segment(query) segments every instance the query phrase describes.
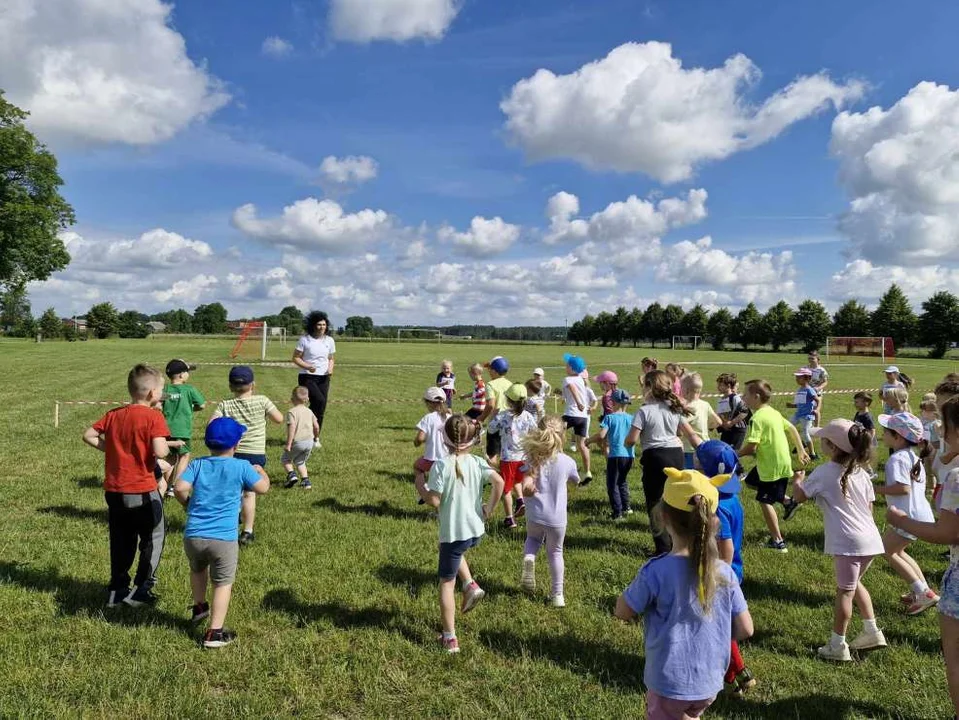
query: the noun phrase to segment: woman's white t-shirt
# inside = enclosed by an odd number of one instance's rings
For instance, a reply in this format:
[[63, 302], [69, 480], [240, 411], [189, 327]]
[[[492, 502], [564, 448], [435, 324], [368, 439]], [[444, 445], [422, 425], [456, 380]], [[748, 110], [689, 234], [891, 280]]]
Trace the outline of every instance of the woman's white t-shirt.
[[299, 340], [295, 350], [300, 353], [303, 361], [315, 368], [312, 374], [304, 368], [300, 369], [301, 373], [319, 376], [329, 374], [329, 360], [335, 353], [335, 341], [328, 334], [318, 338], [307, 335], [302, 335]]
[[[564, 416], [575, 417], [587, 417], [589, 408], [588, 404], [585, 381], [580, 376], [568, 376], [564, 378], [562, 392], [565, 404], [564, 411]], [[583, 402], [583, 409], [580, 410], [573, 395], [571, 387], [575, 387], [578, 391], [580, 402]]]
[[444, 429], [447, 418], [436, 411], [426, 414], [415, 427], [426, 435], [423, 458], [430, 461], [435, 461], [443, 459], [449, 456], [449, 450], [444, 441]]
[[887, 505], [897, 508], [914, 520], [925, 522], [934, 522], [934, 516], [930, 505], [926, 497], [926, 478], [925, 469], [920, 462], [919, 476], [914, 482], [911, 478], [911, 471], [918, 459], [917, 455], [910, 449], [903, 449], [893, 453], [887, 462], [885, 468], [886, 486], [890, 487], [899, 484], [909, 486], [909, 492], [905, 495], [886, 495]]

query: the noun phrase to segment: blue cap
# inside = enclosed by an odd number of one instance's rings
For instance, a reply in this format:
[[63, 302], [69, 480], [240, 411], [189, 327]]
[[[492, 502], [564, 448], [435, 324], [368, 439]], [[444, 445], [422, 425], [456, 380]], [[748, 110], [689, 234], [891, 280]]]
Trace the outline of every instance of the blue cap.
[[739, 465], [739, 458], [733, 447], [726, 443], [719, 440], [709, 440], [699, 445], [696, 451], [696, 456], [702, 468], [704, 474], [710, 477], [726, 474], [731, 474], [730, 478], [724, 485], [717, 487], [718, 491], [724, 494], [731, 495], [737, 494], [740, 489], [740, 481], [737, 469]]
[[252, 368], [248, 366], [235, 366], [231, 368], [229, 375], [229, 380], [230, 384], [239, 385], [248, 385], [254, 383], [254, 374]]
[[611, 397], [612, 401], [617, 404], [631, 404], [631, 399], [629, 393], [623, 389], [617, 389], [612, 392]]
[[205, 433], [205, 443], [210, 450], [226, 450], [236, 446], [248, 428], [231, 417], [217, 417], [207, 425]]
[[505, 357], [499, 356], [495, 356], [486, 366], [501, 375], [505, 375], [509, 370], [509, 364]]
[[574, 373], [582, 373], [586, 368], [586, 363], [584, 359], [576, 355], [570, 354], [564, 354], [564, 363], [572, 369]]

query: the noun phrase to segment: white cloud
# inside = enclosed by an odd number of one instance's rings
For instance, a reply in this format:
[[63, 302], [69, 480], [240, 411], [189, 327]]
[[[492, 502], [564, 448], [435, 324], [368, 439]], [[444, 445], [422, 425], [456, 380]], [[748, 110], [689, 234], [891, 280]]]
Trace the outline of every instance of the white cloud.
[[462, 0], [331, 0], [330, 15], [330, 26], [335, 39], [365, 43], [377, 40], [386, 40], [401, 42], [415, 39], [438, 40], [443, 37], [459, 11]]
[[389, 215], [381, 210], [365, 209], [355, 213], [345, 213], [340, 203], [327, 199], [321, 200], [311, 197], [297, 201], [283, 209], [281, 216], [270, 219], [258, 219], [255, 205], [247, 204], [235, 209], [232, 218], [233, 225], [249, 236], [273, 243], [334, 251], [355, 250], [356, 246], [376, 241], [391, 226]]
[[477, 257], [482, 257], [498, 254], [508, 249], [519, 237], [521, 230], [520, 226], [508, 223], [499, 217], [488, 219], [477, 216], [472, 219], [469, 230], [462, 232], [458, 232], [450, 226], [444, 226], [439, 229], [437, 236], [442, 242], [450, 242], [464, 253]]
[[215, 276], [201, 274], [186, 280], [175, 281], [168, 289], [153, 291], [153, 296], [158, 302], [179, 304], [188, 303], [196, 303], [209, 290], [218, 284], [218, 280]]
[[887, 110], [875, 106], [862, 113], [843, 112], [835, 119], [832, 129], [831, 151], [840, 161], [840, 180], [850, 198], [850, 207], [840, 220], [840, 228], [851, 241], [853, 255], [877, 264], [928, 266], [941, 261], [959, 261], [959, 92], [942, 85], [923, 81]]
[[320, 177], [323, 182], [333, 185], [357, 185], [367, 182], [376, 178], [378, 174], [378, 164], [374, 159], [366, 156], [348, 156], [341, 158], [333, 156], [326, 156], [320, 166]]
[[590, 168], [643, 173], [668, 183], [690, 179], [697, 166], [767, 142], [792, 124], [832, 106], [839, 107], [861, 96], [865, 87], [856, 81], [839, 86], [823, 74], [800, 77], [756, 107], [749, 104], [744, 92], [758, 82], [761, 72], [745, 55], [735, 55], [718, 68], [684, 68], [668, 43], [627, 43], [612, 50], [605, 58], [587, 64], [572, 73], [559, 76], [544, 68], [515, 84], [501, 105], [510, 135], [532, 160], [570, 158]]
[[187, 265], [211, 257], [213, 253], [212, 249], [206, 242], [190, 240], [176, 233], [158, 228], [143, 233], [139, 237], [132, 239], [89, 241], [76, 232], [66, 232], [60, 235], [71, 256], [71, 267], [92, 270], [103, 268], [136, 271]]
[[294, 49], [292, 44], [283, 38], [276, 36], [269, 36], [263, 42], [261, 48], [262, 54], [274, 58], [283, 58], [289, 56]]
[[44, 141], [145, 145], [164, 141], [195, 121], [204, 119], [230, 100], [222, 82], [188, 56], [184, 39], [168, 22], [172, 6], [153, 0], [7, 0], [0, 15], [0, 82], [10, 101], [32, 112], [28, 122]]
[[840, 271], [833, 274], [829, 294], [831, 298], [838, 301], [850, 299], [857, 299], [868, 303], [877, 301], [893, 282], [897, 284], [909, 298], [918, 312], [919, 303], [942, 289], [954, 292], [959, 285], [959, 268], [950, 268], [938, 265], [918, 267], [884, 266], [874, 265], [869, 260], [858, 259], [846, 264]]

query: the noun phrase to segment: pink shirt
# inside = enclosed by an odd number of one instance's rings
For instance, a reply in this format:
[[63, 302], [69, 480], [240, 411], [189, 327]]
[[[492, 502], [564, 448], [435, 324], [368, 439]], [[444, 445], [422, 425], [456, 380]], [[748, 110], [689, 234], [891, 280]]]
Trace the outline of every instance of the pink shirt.
[[875, 499], [874, 489], [868, 472], [860, 467], [853, 470], [847, 480], [847, 496], [843, 495], [839, 482], [845, 468], [837, 463], [831, 461], [815, 469], [802, 484], [802, 489], [809, 498], [813, 499], [823, 512], [825, 529], [825, 553], [830, 555], [853, 556], [873, 556], [883, 554], [884, 550], [881, 536], [875, 523], [871, 506]]

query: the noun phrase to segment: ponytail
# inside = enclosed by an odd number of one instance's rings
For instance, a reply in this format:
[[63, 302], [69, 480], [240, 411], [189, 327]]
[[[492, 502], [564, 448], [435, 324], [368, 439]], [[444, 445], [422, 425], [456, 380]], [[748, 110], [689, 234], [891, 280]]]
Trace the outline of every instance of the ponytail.
[[[456, 477], [465, 485], [465, 478], [460, 463], [460, 454], [468, 454], [468, 450], [479, 431], [478, 425], [464, 415], [458, 413], [450, 416], [444, 426], [444, 431], [448, 445], [452, 445], [453, 459]], [[463, 452], [458, 448], [466, 448]]]
[[850, 454], [839, 450], [839, 462], [845, 467], [840, 480], [840, 485], [843, 496], [848, 498], [848, 478], [857, 467], [865, 467], [870, 464], [872, 456], [872, 439], [870, 435], [860, 423], [856, 422], [850, 428], [848, 432], [848, 440], [853, 450]]
[[923, 461], [933, 453], [933, 446], [924, 438], [915, 446], [920, 448], [917, 461], [910, 470], [910, 477], [913, 482], [919, 481], [918, 480], [922, 471]]
[[687, 407], [679, 397], [674, 393], [672, 381], [666, 371], [654, 370], [644, 376], [644, 387], [648, 389], [653, 398], [658, 401], [667, 404], [672, 412], [686, 416], [694, 415], [694, 411]]
[[715, 515], [710, 512], [709, 504], [700, 494], [690, 500], [691, 509], [687, 511], [675, 508], [662, 501], [655, 508], [654, 521], [657, 526], [663, 527], [667, 524], [674, 533], [684, 539], [689, 550], [690, 570], [695, 579], [698, 600], [704, 614], [710, 614], [716, 590], [720, 582], [718, 571], [718, 551], [715, 539]]

